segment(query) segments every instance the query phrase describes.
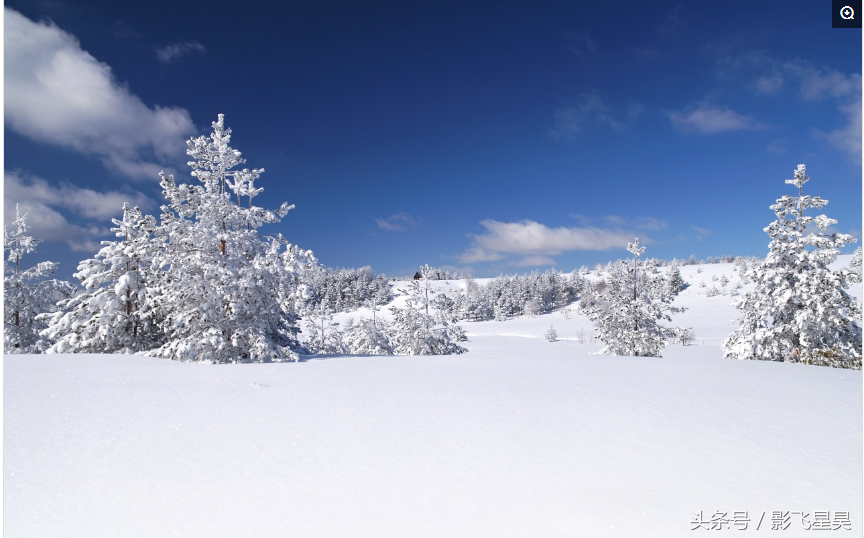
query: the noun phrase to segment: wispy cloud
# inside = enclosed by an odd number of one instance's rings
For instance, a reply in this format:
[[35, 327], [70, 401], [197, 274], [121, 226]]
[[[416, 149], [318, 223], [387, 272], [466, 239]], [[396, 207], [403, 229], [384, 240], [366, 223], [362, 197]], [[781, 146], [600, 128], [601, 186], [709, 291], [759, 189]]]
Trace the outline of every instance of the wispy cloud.
[[702, 240], [700, 239], [704, 236], [710, 236], [714, 234], [711, 231], [701, 228], [691, 224], [692, 225], [688, 225], [697, 233], [697, 240]]
[[782, 88], [785, 82], [784, 78], [778, 75], [760, 76], [755, 82], [755, 86], [758, 92], [763, 94], [774, 95]]
[[[15, 219], [15, 206], [19, 203], [22, 213], [28, 213], [27, 222], [32, 236], [50, 241], [64, 241], [74, 250], [95, 253], [100, 249], [100, 242], [93, 237], [103, 236], [109, 233], [110, 219], [122, 217], [122, 203], [127, 202], [133, 206], [137, 205], [145, 210], [154, 206], [154, 202], [141, 193], [99, 192], [66, 184], [56, 187], [51, 185], [44, 179], [35, 176], [25, 177], [19, 172], [4, 171], [4, 224], [9, 224]], [[84, 224], [80, 225], [70, 222], [61, 211], [78, 217]]]
[[703, 103], [696, 108], [688, 111], [674, 112], [666, 112], [666, 114], [677, 129], [683, 132], [692, 132], [704, 135], [730, 131], [760, 129], [765, 127], [754, 119], [740, 114], [728, 108], [716, 107]]
[[847, 153], [855, 162], [860, 164], [862, 157], [861, 102], [862, 78], [860, 73], [845, 74], [826, 67], [818, 68], [803, 60], [782, 60], [759, 51], [752, 51], [745, 53], [720, 59], [718, 65], [723, 75], [727, 78], [743, 80], [746, 87], [753, 89], [757, 94], [775, 95], [785, 90], [796, 92], [802, 101], [834, 101], [838, 111], [846, 120], [845, 126], [826, 132], [817, 125], [813, 128], [817, 136]]
[[111, 32], [114, 37], [122, 39], [140, 39], [144, 36], [122, 20], [116, 20], [111, 26]]
[[158, 59], [162, 62], [169, 63], [186, 55], [194, 53], [205, 53], [205, 47], [200, 43], [196, 41], [188, 41], [181, 43], [173, 43], [157, 49], [155, 50]]
[[543, 256], [527, 256], [512, 264], [513, 265], [519, 267], [532, 267], [547, 266], [556, 265], [555, 260], [549, 257]]
[[659, 231], [667, 228], [667, 222], [662, 220], [651, 217], [625, 217], [617, 215], [607, 215], [597, 218], [593, 218], [578, 214], [570, 214], [571, 217], [578, 220], [583, 227], [589, 227], [593, 222], [601, 221], [609, 225], [614, 226], [619, 228], [626, 227], [633, 230], [646, 231]]
[[555, 127], [549, 133], [552, 138], [561, 139], [559, 138], [571, 139], [576, 135], [584, 131], [587, 127], [595, 125], [604, 125], [615, 130], [622, 130], [624, 126], [621, 122], [614, 118], [609, 108], [597, 95], [589, 94], [584, 94], [572, 105], [559, 109], [554, 112]]
[[183, 109], [157, 106], [150, 108], [123, 85], [114, 80], [110, 67], [82, 50], [77, 39], [50, 22], [33, 22], [12, 9], [4, 7], [5, 123], [11, 130], [36, 141], [69, 148], [82, 153], [99, 157], [105, 166], [132, 179], [155, 179], [159, 170], [183, 163], [185, 140], [195, 129], [188, 112]]
[[490, 251], [478, 246], [473, 246], [459, 256], [460, 263], [473, 263], [480, 262], [497, 261], [505, 258], [499, 252]]
[[551, 228], [531, 220], [506, 223], [493, 220], [485, 220], [480, 223], [486, 229], [485, 233], [473, 236], [473, 245], [459, 257], [460, 263], [471, 263], [479, 261], [495, 261], [503, 259], [507, 254], [515, 254], [524, 256], [523, 260], [535, 262], [545, 257], [544, 263], [537, 265], [548, 265], [549, 257], [568, 251], [579, 250], [604, 250], [625, 247], [628, 241], [632, 241], [633, 237], [631, 233], [618, 230], [606, 230], [598, 228], [569, 228], [565, 227]]
[[766, 148], [770, 153], [777, 155], [781, 155], [787, 153], [786, 145], [786, 141], [781, 139], [771, 141]]
[[566, 49], [571, 53], [583, 60], [598, 56], [600, 55], [600, 48], [598, 43], [588, 35], [583, 33], [578, 33], [568, 32], [564, 35], [567, 42]]
[[682, 4], [676, 4], [673, 8], [664, 18], [657, 30], [660, 35], [669, 36], [678, 32], [687, 26], [685, 15], [689, 8]]
[[384, 230], [391, 231], [404, 231], [412, 228], [416, 228], [422, 224], [422, 219], [416, 218], [409, 214], [404, 212], [400, 212], [385, 218], [376, 218], [374, 219], [379, 227]]
[[844, 151], [854, 160], [860, 164], [862, 159], [862, 101], [854, 101], [847, 105], [841, 105], [839, 109], [847, 118], [847, 124], [842, 127], [825, 134], [825, 138], [832, 144]]

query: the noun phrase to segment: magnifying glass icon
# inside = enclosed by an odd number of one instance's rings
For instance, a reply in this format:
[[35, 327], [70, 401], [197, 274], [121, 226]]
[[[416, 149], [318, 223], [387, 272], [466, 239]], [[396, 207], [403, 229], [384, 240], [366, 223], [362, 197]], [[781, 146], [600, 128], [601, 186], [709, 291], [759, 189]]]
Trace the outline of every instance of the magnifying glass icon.
[[840, 14], [841, 18], [845, 20], [854, 20], [854, 11], [852, 7], [848, 6], [841, 7]]

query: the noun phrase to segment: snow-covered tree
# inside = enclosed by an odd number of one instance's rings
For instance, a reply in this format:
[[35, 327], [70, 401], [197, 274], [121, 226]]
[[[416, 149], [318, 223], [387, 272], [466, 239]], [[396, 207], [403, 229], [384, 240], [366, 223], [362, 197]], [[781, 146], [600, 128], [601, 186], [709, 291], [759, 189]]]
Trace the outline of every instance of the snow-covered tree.
[[284, 202], [278, 210], [273, 211], [254, 206], [251, 200], [263, 190], [253, 185], [264, 169], [233, 169], [244, 162], [240, 153], [229, 146], [231, 130], [224, 127], [224, 116], [219, 114], [211, 135], [191, 139], [187, 144], [193, 176], [198, 184], [176, 184], [173, 177], [162, 174], [161, 186], [167, 200], [155, 235], [165, 243], [155, 258], [162, 271], [159, 295], [153, 301], [166, 342], [148, 353], [157, 356], [175, 359], [219, 362], [296, 360], [302, 348], [297, 340], [296, 313], [294, 309], [297, 269], [304, 252], [290, 247], [280, 254], [284, 241], [281, 236], [262, 240], [257, 231], [263, 224], [278, 222], [293, 207]]
[[454, 343], [459, 337], [455, 325], [437, 325], [433, 317], [410, 306], [406, 308], [391, 307], [394, 320], [392, 327], [390, 342], [395, 354], [404, 355], [443, 355], [464, 353], [468, 350]]
[[661, 320], [671, 321], [670, 313], [684, 310], [670, 305], [674, 297], [669, 293], [668, 282], [655, 270], [639, 266], [638, 258], [644, 251], [644, 247], [639, 247], [638, 238], [632, 243], [628, 243], [628, 251], [633, 254], [632, 262], [619, 261], [610, 268], [605, 289], [586, 293], [580, 301], [580, 310], [595, 322], [597, 338], [607, 345], [600, 353], [620, 355], [643, 356], [659, 356], [667, 341], [675, 336], [675, 330], [657, 324]]
[[553, 328], [555, 327], [549, 327], [551, 328], [544, 333], [544, 335], [545, 339], [549, 342], [553, 342], [557, 341], [558, 335], [557, 331]]
[[389, 332], [390, 336], [389, 341], [394, 353], [402, 355], [419, 355], [460, 354], [468, 351], [454, 342], [466, 340], [462, 327], [452, 323], [452, 319], [445, 313], [430, 315], [425, 312], [434, 302], [428, 299], [428, 288], [415, 282], [410, 289], [410, 293], [404, 308], [394, 306], [390, 308], [394, 321]]
[[671, 295], [676, 295], [682, 291], [686, 286], [686, 284], [682, 277], [677, 263], [673, 263], [669, 271], [668, 282], [668, 290]]
[[350, 318], [342, 330], [342, 342], [347, 353], [365, 355], [393, 355], [393, 349], [388, 336], [389, 332], [389, 326], [380, 320], [372, 320], [361, 318], [356, 324]]
[[[861, 319], [861, 307], [845, 290], [852, 281], [846, 271], [831, 271], [827, 266], [836, 259], [840, 247], [855, 241], [850, 235], [824, 232], [836, 221], [823, 215], [812, 217], [803, 214], [809, 208], [820, 209], [827, 204], [827, 200], [803, 194], [803, 185], [809, 180], [803, 163], [795, 171], [794, 179], [785, 181], [798, 189], [798, 197], [783, 195], [771, 208], [778, 218], [763, 230], [771, 237], [767, 259], [748, 270], [748, 274], [756, 287], [735, 302], [742, 315], [736, 322], [741, 326], [723, 342], [724, 356], [728, 358], [782, 361], [860, 369], [862, 353], [862, 332], [856, 321]], [[807, 233], [807, 226], [814, 223], [821, 233]]]
[[683, 346], [690, 345], [694, 341], [695, 337], [695, 330], [691, 327], [676, 327], [675, 330], [675, 334], [674, 339], [678, 342]]
[[124, 203], [122, 220], [112, 219], [115, 226], [112, 230], [120, 241], [102, 241], [103, 246], [94, 259], [82, 260], [75, 275], [84, 287], [82, 292], [60, 304], [61, 311], [46, 317], [50, 325], [42, 334], [56, 341], [48, 352], [111, 353], [121, 351], [135, 352], [147, 350], [160, 345], [163, 336], [151, 307], [153, 294], [158, 292], [160, 270], [151, 264], [159, 246], [152, 235], [156, 227], [155, 217], [143, 214], [138, 207], [131, 208]]
[[55, 304], [72, 296], [76, 290], [67, 282], [47, 278], [56, 271], [57, 264], [49, 261], [39, 263], [27, 269], [22, 269], [21, 260], [24, 255], [32, 253], [41, 240], [27, 235], [26, 214], [21, 216], [19, 206], [16, 204], [16, 217], [11, 226], [4, 226], [4, 352], [9, 353], [39, 353], [47, 349], [51, 343], [50, 339], [39, 334], [48, 326], [39, 314], [54, 312], [59, 308]]
[[326, 301], [334, 312], [345, 312], [369, 305], [371, 300], [375, 306], [385, 304], [391, 300], [393, 295], [386, 276], [374, 274], [369, 266], [358, 269], [337, 269], [325, 268], [318, 263], [305, 270], [302, 275], [303, 283], [307, 288], [306, 306], [313, 306]]
[[862, 261], [862, 248], [860, 246], [854, 251], [853, 256], [845, 270], [848, 276], [847, 277], [850, 283], [854, 284], [862, 282]]
[[339, 323], [333, 323], [334, 314], [327, 302], [322, 302], [317, 305], [306, 310], [304, 317], [306, 321], [306, 332], [307, 336], [306, 347], [312, 354], [333, 354], [345, 352], [342, 342], [342, 333], [338, 330]]

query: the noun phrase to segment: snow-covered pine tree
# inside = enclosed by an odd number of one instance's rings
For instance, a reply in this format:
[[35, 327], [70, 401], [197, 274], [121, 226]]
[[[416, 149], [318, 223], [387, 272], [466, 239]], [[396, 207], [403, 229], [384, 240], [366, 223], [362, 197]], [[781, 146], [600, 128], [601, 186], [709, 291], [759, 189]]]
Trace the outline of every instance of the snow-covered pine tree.
[[848, 276], [847, 277], [850, 283], [854, 284], [862, 282], [862, 264], [862, 247], [859, 246], [854, 252], [853, 256], [845, 270]]
[[468, 351], [454, 342], [466, 340], [462, 327], [452, 323], [452, 319], [446, 312], [438, 312], [435, 316], [424, 313], [432, 302], [428, 298], [427, 291], [432, 291], [414, 281], [404, 308], [390, 307], [394, 319], [390, 331], [389, 343], [394, 353], [402, 355], [431, 355], [460, 354]]
[[668, 280], [668, 292], [673, 296], [678, 294], [685, 288], [686, 284], [682, 277], [677, 263], [673, 262], [673, 263], [669, 271]]
[[557, 331], [552, 327], [550, 325], [550, 329], [548, 329], [544, 335], [545, 339], [549, 342], [553, 342], [557, 341], [558, 335]]
[[449, 325], [444, 326], [436, 324], [434, 318], [410, 306], [405, 308], [391, 307], [394, 320], [392, 327], [390, 342], [395, 354], [404, 355], [444, 355], [465, 353], [467, 349], [455, 344], [454, 330]]
[[619, 261], [610, 268], [604, 290], [585, 293], [580, 303], [580, 310], [595, 322], [597, 338], [607, 345], [600, 353], [637, 356], [659, 356], [668, 339], [675, 337], [675, 330], [657, 324], [662, 320], [671, 321], [670, 313], [680, 312], [685, 309], [670, 306], [673, 298], [669, 291], [667, 281], [655, 270], [649, 271], [638, 265], [638, 258], [644, 251], [645, 247], [639, 247], [638, 238], [632, 243], [628, 243], [628, 251], [633, 254], [633, 262]]
[[[160, 174], [163, 191], [168, 203], [162, 207], [161, 223], [154, 234], [165, 242], [156, 260], [162, 269], [160, 293], [153, 301], [166, 342], [149, 354], [172, 359], [223, 362], [296, 360], [302, 348], [297, 340], [296, 314], [293, 310], [298, 263], [304, 252], [291, 248], [279, 255], [283, 241], [281, 236], [262, 241], [257, 232], [263, 224], [278, 222], [293, 207], [284, 202], [276, 212], [252, 205], [252, 199], [263, 190], [253, 185], [264, 169], [233, 169], [243, 162], [240, 152], [229, 147], [230, 129], [224, 128], [224, 116], [220, 113], [211, 134], [187, 141], [192, 176], [198, 180], [198, 185], [176, 184], [173, 177]], [[247, 207], [242, 207], [243, 197], [248, 197]]]
[[20, 207], [16, 204], [16, 217], [11, 226], [4, 226], [4, 352], [9, 353], [41, 353], [50, 346], [51, 340], [39, 334], [48, 326], [38, 315], [57, 311], [57, 302], [67, 299], [75, 294], [75, 289], [67, 282], [47, 278], [55, 272], [58, 264], [48, 261], [39, 263], [27, 269], [21, 269], [21, 259], [26, 254], [32, 253], [41, 240], [27, 235], [26, 214], [20, 215]]
[[365, 355], [393, 355], [393, 350], [388, 335], [389, 330], [388, 325], [381, 320], [361, 318], [356, 324], [350, 318], [343, 328], [342, 335], [342, 341], [347, 353]]
[[134, 352], [144, 351], [160, 345], [162, 335], [151, 308], [151, 296], [158, 291], [160, 270], [152, 265], [154, 255], [159, 247], [152, 235], [156, 227], [155, 217], [144, 215], [138, 207], [131, 208], [124, 203], [122, 220], [112, 219], [116, 227], [111, 229], [120, 240], [102, 242], [103, 246], [94, 259], [82, 260], [75, 275], [84, 287], [82, 292], [60, 304], [61, 311], [47, 316], [48, 327], [42, 334], [57, 341], [47, 352], [62, 353], [112, 353], [121, 351]]
[[[855, 321], [861, 319], [862, 311], [856, 300], [844, 291], [852, 281], [846, 271], [831, 271], [827, 266], [836, 259], [840, 247], [856, 240], [849, 235], [836, 233], [828, 234], [824, 231], [837, 221], [822, 215], [815, 217], [805, 216], [804, 211], [810, 208], [822, 209], [828, 200], [803, 194], [803, 185], [809, 180], [803, 163], [794, 171], [794, 178], [785, 182], [798, 188], [798, 197], [783, 195], [771, 208], [778, 218], [763, 230], [771, 237], [768, 255], [763, 262], [754, 264], [747, 274], [756, 286], [735, 302], [742, 315], [736, 322], [741, 327], [723, 341], [724, 358], [797, 362], [836, 367], [860, 369], [862, 361], [862, 331]], [[806, 233], [806, 227], [813, 222], [822, 233]]]
[[306, 346], [311, 353], [318, 354], [332, 354], [345, 352], [342, 343], [342, 333], [338, 330], [339, 323], [333, 323], [334, 314], [327, 301], [322, 302], [306, 310], [305, 314], [307, 339]]

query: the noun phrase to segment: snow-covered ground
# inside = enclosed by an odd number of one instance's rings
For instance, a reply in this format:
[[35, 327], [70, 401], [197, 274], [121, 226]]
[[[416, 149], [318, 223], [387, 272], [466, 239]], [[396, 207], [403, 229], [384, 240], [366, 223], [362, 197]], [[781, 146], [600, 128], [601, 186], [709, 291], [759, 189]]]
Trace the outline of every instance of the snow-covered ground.
[[[733, 513], [747, 511], [748, 532], [772, 533], [773, 512], [790, 512], [785, 537], [804, 534], [800, 511], [812, 523], [816, 511], [850, 512], [851, 531], [837, 531], [841, 537], [862, 534], [862, 372], [783, 363], [723, 360], [719, 342], [735, 328], [730, 296], [705, 297], [713, 275], [739, 279], [731, 264], [681, 267], [689, 286], [675, 302], [690, 309], [673, 322], [696, 329], [696, 345], [668, 347], [661, 358], [597, 356], [601, 343], [580, 343], [579, 332], [590, 333], [591, 323], [582, 316], [561, 312], [500, 322], [465, 323], [468, 353], [456, 356], [320, 356], [299, 363], [211, 365], [118, 355], [8, 355], [4, 357], [4, 530], [7, 537], [181, 536], [401, 537], [667, 537], [700, 535], [694, 517], [709, 522], [719, 510], [730, 520], [725, 532], [738, 534]], [[549, 343], [542, 336], [551, 324], [562, 340]], [[439, 284], [454, 290], [461, 281]]]

